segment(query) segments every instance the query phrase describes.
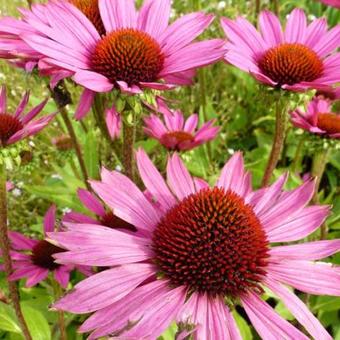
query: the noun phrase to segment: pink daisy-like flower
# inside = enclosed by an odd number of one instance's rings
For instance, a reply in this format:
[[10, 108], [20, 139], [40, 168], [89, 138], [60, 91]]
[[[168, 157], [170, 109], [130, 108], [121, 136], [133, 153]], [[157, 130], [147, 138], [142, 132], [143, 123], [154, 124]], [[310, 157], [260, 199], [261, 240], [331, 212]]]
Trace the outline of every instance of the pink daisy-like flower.
[[331, 112], [331, 103], [327, 100], [322, 99], [318, 98], [315, 98], [308, 104], [306, 112], [302, 112], [301, 110], [297, 109], [291, 113], [291, 120], [293, 124], [297, 127], [301, 128], [311, 133], [331, 138], [340, 138], [340, 114], [338, 114]]
[[7, 103], [6, 88], [3, 86], [0, 90], [0, 148], [17, 142], [23, 139], [36, 134], [46, 126], [54, 118], [55, 114], [48, 115], [36, 120], [32, 120], [43, 110], [47, 102], [47, 99], [34, 108], [25, 115], [23, 113], [29, 101], [29, 93], [27, 92], [23, 97], [14, 114], [9, 113], [7, 110]]
[[123, 220], [114, 214], [112, 210], [108, 209], [94, 194], [87, 190], [83, 189], [78, 189], [78, 195], [79, 199], [92, 215], [94, 214], [96, 218], [80, 213], [73, 211], [65, 214], [63, 218], [63, 222], [68, 222], [90, 224], [96, 224], [108, 227], [109, 228], [127, 230], [134, 231], [138, 230], [134, 226]]
[[340, 43], [340, 24], [328, 31], [325, 18], [318, 18], [308, 25], [305, 13], [300, 9], [295, 9], [290, 13], [284, 32], [277, 17], [269, 11], [262, 11], [259, 18], [260, 34], [252, 24], [242, 17], [238, 17], [235, 21], [222, 17], [221, 24], [229, 40], [226, 46], [227, 50], [225, 60], [244, 71], [248, 72], [259, 81], [270, 86], [295, 91], [304, 91], [310, 88], [315, 89], [326, 88], [340, 81], [340, 53], [335, 53]]
[[157, 97], [157, 111], [163, 114], [165, 125], [163, 123], [161, 119], [156, 115], [152, 114], [148, 117], [144, 118], [145, 127], [144, 130], [146, 134], [156, 139], [164, 146], [168, 149], [177, 151], [184, 150], [190, 150], [196, 147], [214, 139], [217, 135], [219, 131], [219, 127], [213, 126], [215, 120], [212, 120], [204, 124], [200, 129], [196, 130], [198, 123], [198, 114], [192, 114], [186, 121], [182, 112], [178, 110], [172, 112], [161, 97]]
[[114, 105], [110, 108], [105, 110], [105, 119], [108, 131], [110, 136], [112, 140], [120, 138], [122, 126], [122, 121], [121, 116], [117, 111]]
[[67, 295], [55, 304], [55, 308], [79, 314], [94, 313], [80, 328], [80, 332], [93, 332], [88, 339], [95, 339], [107, 335], [124, 339], [156, 339], [174, 320], [181, 324], [181, 328], [192, 332], [195, 339], [242, 339], [230, 309], [225, 303], [242, 305], [262, 339], [309, 339], [304, 334], [276, 313], [272, 307], [261, 299], [263, 287], [267, 287], [280, 298], [295, 317], [315, 339], [331, 339], [331, 337], [305, 305], [286, 285], [310, 294], [325, 295], [340, 295], [340, 268], [318, 261], [335, 253], [340, 250], [340, 240], [310, 242], [292, 245], [276, 245], [280, 243], [302, 240], [319, 228], [329, 214], [330, 208], [326, 206], [307, 206], [314, 193], [314, 181], [309, 181], [294, 190], [286, 192], [282, 189], [287, 177], [283, 175], [270, 187], [256, 191], [252, 191], [250, 174], [244, 169], [242, 154], [237, 153], [227, 162], [215, 186], [211, 187], [203, 181], [194, 181], [177, 154], [170, 156], [167, 167], [167, 183], [145, 153], [141, 149], [137, 154], [137, 163], [141, 179], [159, 207], [154, 206], [130, 179], [118, 172], [102, 171], [102, 180], [91, 183], [94, 190], [118, 217], [135, 226], [139, 232], [139, 236], [101, 226], [88, 224], [65, 223], [66, 231], [48, 234], [55, 244], [68, 250], [54, 255], [58, 263], [70, 263], [112, 267], [81, 282]]
[[136, 10], [134, 0], [101, 0], [97, 1], [87, 1], [83, 4], [79, 1], [52, 1], [44, 6], [39, 6], [39, 15], [26, 14], [24, 18], [37, 32], [27, 32], [20, 36], [31, 48], [45, 56], [43, 62], [72, 73], [74, 81], [85, 88], [81, 99], [83, 103], [77, 113], [76, 118], [82, 118], [88, 111], [95, 92], [107, 92], [119, 87], [123, 92], [132, 94], [141, 93], [143, 88], [162, 90], [173, 88], [174, 86], [190, 84], [196, 68], [202, 67], [220, 60], [225, 52], [223, 39], [194, 42], [192, 41], [205, 30], [213, 20], [213, 16], [199, 12], [186, 15], [169, 25], [171, 6], [171, 0], [146, 0], [140, 9]]
[[327, 5], [332, 6], [336, 8], [339, 8], [340, 10], [340, 0], [319, 0], [323, 3]]
[[[12, 280], [18, 280], [26, 277], [26, 287], [31, 287], [46, 279], [49, 273], [53, 272], [55, 280], [64, 288], [66, 288], [68, 284], [71, 271], [75, 269], [75, 266], [71, 264], [66, 265], [62, 265], [55, 263], [53, 255], [60, 252], [64, 252], [65, 250], [50, 243], [45, 240], [36, 240], [28, 238], [20, 233], [16, 232], [10, 232], [9, 234], [12, 248], [11, 255], [14, 271], [10, 278]], [[55, 220], [56, 208], [53, 204], [44, 216], [44, 234], [55, 231]], [[87, 268], [83, 266], [78, 266], [77, 269], [86, 275], [90, 275], [91, 271]]]

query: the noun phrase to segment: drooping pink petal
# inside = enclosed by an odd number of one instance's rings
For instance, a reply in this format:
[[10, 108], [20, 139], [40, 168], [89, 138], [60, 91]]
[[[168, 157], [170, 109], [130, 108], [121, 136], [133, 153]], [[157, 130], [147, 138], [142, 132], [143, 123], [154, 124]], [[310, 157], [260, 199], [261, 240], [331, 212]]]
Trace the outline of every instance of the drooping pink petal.
[[102, 203], [98, 200], [96, 196], [87, 190], [83, 189], [78, 189], [77, 193], [79, 198], [86, 208], [93, 212], [98, 216], [103, 217], [106, 213]]
[[288, 259], [297, 260], [319, 260], [330, 256], [340, 251], [340, 240], [326, 240], [324, 241], [319, 241], [309, 242], [301, 244], [284, 246], [279, 246], [271, 248], [269, 252], [271, 259], [277, 258], [280, 260]]
[[4, 86], [2, 86], [0, 90], [0, 114], [5, 113], [6, 113], [7, 105], [7, 100], [6, 87]]
[[265, 340], [276, 339], [307, 340], [308, 338], [301, 332], [287, 321], [280, 316], [265, 302], [253, 293], [249, 293], [249, 294], [241, 298], [242, 304], [247, 314], [259, 335]]
[[332, 338], [320, 322], [311, 312], [308, 308], [295, 294], [285, 287], [279, 283], [275, 281], [265, 277], [265, 283], [267, 287], [281, 299], [288, 309], [295, 317], [299, 322], [310, 334], [314, 339], [318, 339], [331, 340]]
[[56, 280], [60, 285], [62, 288], [66, 289], [68, 285], [70, 278], [70, 270], [65, 266], [61, 266], [54, 271], [54, 276]]
[[9, 235], [12, 245], [13, 249], [20, 250], [30, 250], [36, 245], [38, 241], [31, 239], [18, 232], [11, 231], [10, 230]]
[[158, 222], [160, 217], [158, 213], [135, 184], [130, 179], [118, 172], [110, 172], [103, 168], [102, 173], [102, 182], [91, 181], [91, 186], [97, 194], [115, 213], [115, 215], [135, 226], [147, 232], [151, 231]]
[[289, 285], [299, 290], [310, 294], [319, 295], [329, 295], [340, 296], [340, 271], [338, 267], [334, 267], [331, 263], [317, 262], [313, 262], [298, 260], [287, 260], [276, 263], [270, 263], [267, 268], [268, 277]]
[[88, 89], [93, 91], [96, 92], [108, 92], [112, 90], [113, 86], [113, 84], [104, 76], [100, 74], [94, 72], [82, 70], [80, 71], [75, 73], [73, 77], [74, 81]]
[[190, 195], [191, 194], [195, 193], [195, 186], [192, 178], [179, 156], [175, 154], [169, 158], [167, 166], [167, 178], [169, 185], [171, 189], [177, 197], [181, 200]]
[[136, 155], [137, 161], [138, 170], [141, 177], [145, 186], [152, 195], [161, 206], [165, 212], [176, 204], [176, 200], [166, 184], [162, 176], [153, 164], [145, 152], [141, 149], [139, 149]]
[[[24, 95], [16, 110], [15, 115], [16, 118], [19, 118], [22, 112], [23, 112], [27, 105], [29, 100], [30, 94], [28, 90]], [[0, 107], [0, 112], [2, 112], [1, 109]], [[0, 101], [1, 103], [1, 99]]]
[[93, 275], [77, 284], [72, 291], [56, 303], [54, 305], [55, 308], [73, 313], [82, 314], [92, 312], [106, 307], [122, 299], [137, 287], [142, 282], [155, 273], [155, 269], [150, 264], [141, 264], [133, 265], [125, 265], [106, 270], [97, 274]]
[[49, 271], [46, 269], [41, 268], [37, 267], [36, 272], [32, 275], [28, 276], [26, 282], [25, 286], [28, 288], [30, 288], [34, 286], [47, 278]]
[[95, 96], [95, 92], [86, 88], [83, 91], [78, 104], [75, 114], [75, 119], [79, 120], [86, 116], [87, 114], [90, 110]]
[[119, 138], [121, 133], [122, 125], [122, 121], [120, 113], [118, 113], [114, 105], [110, 108], [105, 110], [105, 120], [108, 131], [110, 136], [112, 140]]

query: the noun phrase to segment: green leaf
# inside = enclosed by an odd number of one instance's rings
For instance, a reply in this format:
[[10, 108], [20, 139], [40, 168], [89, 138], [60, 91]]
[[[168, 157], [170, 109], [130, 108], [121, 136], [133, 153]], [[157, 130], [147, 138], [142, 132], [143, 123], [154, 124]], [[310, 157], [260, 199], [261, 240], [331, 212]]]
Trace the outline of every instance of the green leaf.
[[50, 328], [45, 318], [42, 313], [35, 309], [26, 305], [23, 302], [22, 306], [22, 310], [28, 327], [33, 339], [36, 340], [51, 340], [51, 335]]
[[0, 330], [1, 330], [13, 333], [21, 333], [21, 330], [15, 318], [13, 310], [9, 306], [2, 303], [0, 303]]
[[87, 133], [84, 148], [84, 159], [88, 174], [90, 178], [99, 178], [99, 155], [97, 147], [98, 143], [98, 140], [95, 134], [95, 131], [89, 131], [91, 132]]
[[233, 313], [233, 315], [234, 317], [241, 334], [242, 339], [245, 340], [252, 340], [253, 338], [250, 326], [247, 323], [235, 310]]
[[176, 333], [177, 335], [178, 328], [176, 324], [177, 323], [173, 323], [162, 335], [162, 336], [157, 339], [162, 340], [174, 340], [176, 337]]

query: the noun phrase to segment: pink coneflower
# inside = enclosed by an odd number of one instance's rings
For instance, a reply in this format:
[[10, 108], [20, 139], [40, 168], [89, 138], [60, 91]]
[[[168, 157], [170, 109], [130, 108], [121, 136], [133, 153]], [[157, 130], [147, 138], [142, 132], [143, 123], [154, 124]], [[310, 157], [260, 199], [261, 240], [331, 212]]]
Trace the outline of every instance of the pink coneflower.
[[45, 56], [44, 62], [73, 74], [73, 80], [85, 88], [82, 98], [84, 104], [81, 111], [77, 113], [77, 118], [84, 116], [88, 110], [95, 92], [107, 92], [119, 87], [123, 92], [134, 94], [142, 92], [142, 88], [150, 88], [160, 90], [170, 89], [178, 85], [190, 84], [196, 68], [202, 67], [220, 60], [225, 52], [223, 39], [194, 42], [192, 41], [207, 28], [213, 20], [213, 16], [198, 12], [183, 16], [170, 25], [168, 24], [171, 8], [171, 0], [146, 0], [140, 10], [136, 10], [134, 0], [100, 0], [83, 2], [77, 1], [52, 1], [44, 6], [38, 5], [42, 15], [35, 15], [34, 20], [30, 20], [28, 13], [23, 18], [32, 25], [37, 33], [28, 32], [22, 35], [22, 39], [32, 48]]
[[[12, 247], [11, 255], [13, 263], [14, 272], [10, 277], [11, 280], [18, 280], [26, 277], [26, 287], [31, 287], [46, 279], [50, 272], [53, 272], [55, 280], [63, 287], [66, 288], [68, 284], [70, 273], [76, 266], [70, 265], [61, 265], [54, 262], [53, 255], [60, 252], [64, 252], [65, 250], [50, 243], [45, 240], [37, 240], [28, 238], [20, 233], [16, 232], [10, 232], [11, 247]], [[55, 218], [56, 208], [53, 204], [44, 217], [44, 234], [55, 231]], [[87, 268], [78, 267], [84, 274], [88, 275], [90, 272]]]
[[95, 215], [95, 218], [85, 214], [73, 211], [69, 212], [64, 215], [63, 222], [68, 222], [90, 224], [96, 224], [108, 227], [109, 228], [136, 231], [136, 228], [132, 225], [121, 219], [114, 214], [112, 210], [107, 208], [95, 195], [87, 190], [83, 189], [78, 189], [78, 196], [83, 205], [88, 209], [90, 214]]
[[120, 138], [122, 126], [122, 121], [121, 116], [117, 111], [114, 105], [110, 108], [105, 110], [105, 119], [108, 131], [110, 136], [112, 140]]
[[24, 116], [23, 113], [29, 100], [29, 93], [27, 92], [23, 97], [14, 114], [9, 113], [7, 110], [7, 103], [6, 88], [3, 86], [0, 90], [0, 148], [17, 142], [25, 138], [36, 134], [46, 126], [53, 118], [55, 114], [48, 115], [34, 121], [33, 120], [43, 109], [47, 102], [47, 100], [44, 101], [30, 111]]
[[325, 99], [315, 98], [308, 104], [306, 112], [302, 112], [301, 110], [297, 109], [291, 113], [291, 120], [293, 124], [297, 127], [301, 128], [311, 133], [326, 137], [340, 139], [340, 114], [338, 114], [331, 112], [331, 103]]
[[157, 106], [156, 110], [162, 113], [165, 124], [162, 121], [157, 115], [152, 114], [148, 117], [144, 118], [145, 126], [144, 130], [146, 134], [156, 139], [169, 150], [190, 150], [196, 147], [214, 139], [217, 135], [219, 131], [219, 127], [213, 126], [215, 120], [212, 120], [204, 124], [200, 129], [196, 130], [198, 123], [198, 114], [192, 114], [186, 121], [182, 112], [178, 110], [172, 112], [161, 97], [157, 97]]
[[275, 293], [310, 334], [317, 339], [331, 339], [331, 337], [299, 298], [285, 284], [310, 294], [340, 295], [340, 269], [329, 264], [315, 261], [329, 256], [340, 250], [340, 240], [310, 242], [293, 245], [275, 245], [281, 243], [302, 240], [317, 229], [323, 223], [330, 211], [329, 206], [307, 206], [313, 194], [315, 182], [309, 181], [292, 191], [284, 192], [282, 188], [287, 177], [283, 175], [270, 187], [252, 192], [250, 173], [245, 171], [241, 153], [236, 153], [226, 164], [215, 186], [211, 187], [203, 181], [194, 181], [177, 154], [170, 156], [167, 167], [167, 183], [142, 149], [137, 154], [137, 163], [141, 179], [159, 206], [155, 207], [130, 179], [118, 172], [102, 171], [102, 181], [92, 181], [93, 189], [118, 217], [135, 226], [139, 232], [139, 236], [97, 225], [66, 223], [67, 231], [48, 234], [55, 244], [69, 251], [55, 254], [58, 263], [72, 263], [112, 267], [76, 285], [73, 291], [55, 304], [56, 308], [74, 313], [94, 313], [80, 328], [81, 332], [93, 332], [88, 339], [109, 335], [123, 339], [156, 339], [174, 321], [181, 323], [181, 329], [192, 331], [196, 339], [242, 339], [230, 309], [226, 304], [241, 304], [261, 337], [265, 339], [308, 339], [304, 334], [276, 313], [272, 307], [260, 298], [265, 286]]
[[303, 91], [310, 88], [315, 89], [326, 88], [340, 81], [340, 53], [334, 53], [340, 44], [340, 24], [327, 32], [327, 21], [323, 18], [316, 19], [309, 26], [304, 12], [300, 9], [295, 9], [290, 13], [284, 32], [277, 17], [272, 13], [268, 11], [261, 12], [259, 19], [260, 34], [246, 19], [239, 17], [235, 21], [225, 18], [220, 22], [229, 40], [226, 47], [228, 51], [225, 56], [226, 61], [251, 74], [259, 81], [270, 86], [295, 91]]
[[336, 8], [340, 8], [340, 0], [319, 0], [323, 3], [327, 5], [332, 6]]

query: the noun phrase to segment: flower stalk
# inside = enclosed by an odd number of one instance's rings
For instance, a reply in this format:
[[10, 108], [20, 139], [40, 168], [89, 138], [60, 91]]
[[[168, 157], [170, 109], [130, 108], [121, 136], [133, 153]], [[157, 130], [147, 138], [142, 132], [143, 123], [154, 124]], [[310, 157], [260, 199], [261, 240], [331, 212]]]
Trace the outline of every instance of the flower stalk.
[[[64, 312], [61, 310], [59, 310], [58, 313], [58, 319], [60, 335], [60, 340], [67, 340], [67, 336], [65, 323], [65, 319]], [[60, 299], [62, 297], [63, 293], [61, 286], [59, 284], [56, 280], [52, 279], [52, 283], [55, 299], [56, 301]]]
[[262, 182], [262, 186], [264, 187], [268, 186], [273, 173], [277, 165], [280, 158], [281, 153], [283, 149], [286, 134], [287, 124], [287, 113], [286, 107], [281, 106], [281, 97], [276, 102], [276, 114], [275, 133], [271, 153], [266, 167], [264, 176]]
[[88, 182], [89, 178], [84, 159], [82, 153], [81, 148], [71, 121], [69, 117], [67, 112], [66, 105], [71, 104], [71, 99], [70, 95], [63, 82], [60, 82], [54, 89], [50, 89], [53, 98], [56, 104], [64, 122], [72, 141], [78, 160], [82, 174], [84, 182], [88, 190], [92, 190]]
[[123, 164], [125, 173], [130, 179], [134, 180], [135, 178], [134, 154], [134, 147], [136, 131], [135, 130], [135, 120], [131, 123], [127, 122], [125, 118], [123, 121], [123, 135], [124, 139], [123, 144]]
[[7, 217], [7, 202], [6, 179], [6, 170], [5, 165], [0, 159], [0, 243], [2, 252], [2, 256], [9, 289], [9, 295], [21, 328], [24, 336], [25, 340], [32, 340], [31, 336], [23, 315], [20, 304], [20, 299], [18, 290], [16, 282], [11, 281], [7, 278], [12, 274], [13, 270], [12, 261], [10, 255], [10, 242], [8, 232]]
[[[323, 175], [325, 171], [329, 156], [329, 150], [321, 150], [315, 154], [313, 158], [312, 168], [311, 172], [312, 176], [316, 179], [315, 186], [315, 190], [314, 195], [312, 201], [315, 205], [319, 203], [319, 191], [320, 185]], [[325, 223], [321, 226], [320, 233], [320, 239], [323, 240], [327, 239], [328, 229], [326, 223]]]

